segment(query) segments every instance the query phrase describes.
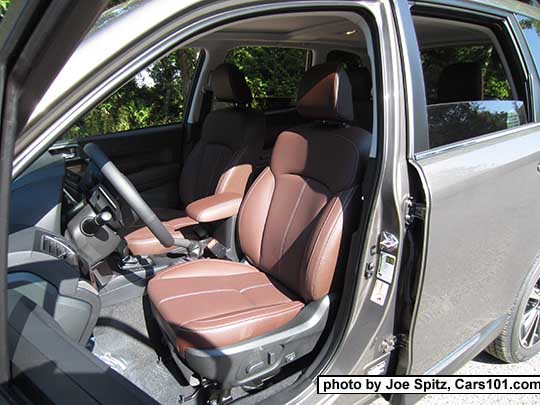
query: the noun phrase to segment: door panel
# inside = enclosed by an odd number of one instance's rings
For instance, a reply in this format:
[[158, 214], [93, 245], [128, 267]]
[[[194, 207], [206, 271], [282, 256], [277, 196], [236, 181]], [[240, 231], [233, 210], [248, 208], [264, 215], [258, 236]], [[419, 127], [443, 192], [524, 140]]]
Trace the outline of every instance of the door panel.
[[[428, 247], [423, 280], [417, 308], [417, 317], [412, 332], [412, 375], [437, 371], [433, 367], [467, 342], [474, 343], [480, 330], [505, 317], [525, 275], [531, 268], [540, 249], [540, 233], [537, 228], [540, 221], [540, 175], [538, 168], [540, 161], [540, 125], [530, 125], [512, 133], [418, 160], [429, 188], [430, 200]], [[486, 334], [485, 348], [492, 336]]]
[[92, 142], [97, 144], [117, 166], [121, 172], [127, 175], [139, 192], [151, 206], [160, 207], [179, 208], [179, 187], [181, 144], [183, 128], [182, 123], [162, 126], [150, 127], [107, 135], [94, 136], [77, 140], [59, 142], [50, 149], [54, 153], [70, 154], [70, 165], [77, 165], [81, 163], [81, 155], [82, 147], [87, 143]]

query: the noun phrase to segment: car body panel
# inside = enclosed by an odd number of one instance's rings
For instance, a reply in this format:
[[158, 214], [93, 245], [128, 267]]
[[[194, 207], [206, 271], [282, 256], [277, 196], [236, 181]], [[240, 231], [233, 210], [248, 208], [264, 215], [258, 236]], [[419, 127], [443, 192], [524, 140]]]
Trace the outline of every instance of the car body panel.
[[540, 175], [538, 168], [540, 161], [540, 125], [532, 124], [481, 142], [418, 160], [429, 186], [431, 199], [430, 219], [425, 273], [412, 338], [412, 374], [426, 373], [484, 327], [504, 316], [509, 311], [516, 293], [527, 272], [532, 268], [540, 248], [540, 235], [537, 230], [540, 219]]
[[[526, 275], [535, 265], [540, 248], [540, 236], [536, 230], [540, 214], [540, 175], [539, 171], [540, 155], [540, 124], [532, 123], [515, 128], [470, 139], [416, 154], [414, 164], [424, 181], [428, 212], [425, 221], [425, 254], [409, 345], [409, 374], [432, 374], [453, 372], [488, 345], [503, 327], [505, 318]], [[496, 9], [486, 2], [432, 1], [423, 3], [438, 4], [508, 18], [508, 26], [512, 25], [513, 16], [505, 12], [516, 8], [539, 16], [538, 10], [507, 3]], [[413, 136], [423, 138], [427, 132], [426, 128]], [[538, 100], [532, 100], [531, 107], [537, 109]], [[539, 90], [535, 87], [531, 93], [536, 96]], [[528, 85], [537, 85], [534, 79]], [[524, 60], [529, 66], [530, 57]]]

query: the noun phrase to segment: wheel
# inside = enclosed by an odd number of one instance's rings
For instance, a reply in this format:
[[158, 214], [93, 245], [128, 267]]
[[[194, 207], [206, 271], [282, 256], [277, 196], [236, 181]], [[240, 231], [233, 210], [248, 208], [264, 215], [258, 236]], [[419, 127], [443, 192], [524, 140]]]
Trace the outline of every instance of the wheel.
[[540, 267], [528, 275], [520, 289], [516, 297], [511, 310], [508, 314], [504, 328], [502, 332], [486, 349], [487, 352], [505, 362], [512, 363], [522, 362], [531, 358], [540, 351]]

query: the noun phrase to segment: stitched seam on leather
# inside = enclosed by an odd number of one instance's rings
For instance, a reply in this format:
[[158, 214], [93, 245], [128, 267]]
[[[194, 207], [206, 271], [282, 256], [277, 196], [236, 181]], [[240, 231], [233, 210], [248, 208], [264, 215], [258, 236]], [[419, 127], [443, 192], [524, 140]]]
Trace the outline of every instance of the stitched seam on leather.
[[[329, 242], [332, 238], [333, 234], [336, 230], [336, 226], [339, 221], [340, 216], [338, 215], [335, 220], [332, 226], [330, 231], [329, 236], [325, 241], [318, 260], [317, 265], [315, 268], [319, 267], [321, 262], [322, 262], [323, 256], [322, 252], [324, 252]], [[351, 190], [344, 203], [342, 211], [342, 216], [344, 216], [349, 204], [356, 189], [356, 187]], [[310, 289], [312, 297], [314, 295], [314, 287], [316, 283], [319, 272], [314, 272], [314, 279]], [[338, 254], [339, 256], [339, 251]]]
[[[312, 248], [309, 252], [309, 258], [307, 261], [306, 267], [306, 271], [309, 272], [310, 265], [313, 257], [313, 253], [315, 250], [318, 244], [321, 237], [322, 232], [325, 228], [330, 217], [339, 199], [337, 197], [333, 202], [324, 220], [323, 224], [320, 229], [322, 230], [317, 234], [317, 236]], [[309, 274], [310, 282], [311, 283], [313, 282], [313, 273]], [[312, 293], [312, 286], [313, 284], [309, 284], [310, 293]]]
[[293, 221], [297, 210], [300, 203], [303, 197], [308, 182], [304, 181], [303, 185], [292, 212], [291, 214], [280, 245], [280, 252], [279, 257], [280, 259], [278, 263], [278, 270], [277, 272], [278, 278], [281, 274], [282, 261], [281, 259], [283, 256], [283, 250], [284, 244]]
[[[266, 167], [251, 186], [246, 195], [242, 204], [240, 212], [239, 217], [238, 227], [241, 228], [244, 222], [244, 218], [243, 214], [244, 208], [247, 204], [255, 189], [266, 175], [269, 171], [271, 173], [270, 167]], [[264, 232], [266, 224], [265, 220], [265, 224], [263, 228], [261, 240], [261, 245], [259, 251], [259, 263], [261, 259], [262, 244], [264, 237]], [[275, 178], [273, 182], [274, 184], [274, 191], [275, 189]]]
[[247, 291], [253, 289], [260, 288], [273, 285], [270, 283], [265, 283], [267, 284], [263, 284], [247, 287], [239, 290], [241, 293], [245, 291]]
[[[179, 265], [163, 271], [159, 273], [152, 279], [163, 279], [163, 276], [170, 272], [172, 272], [179, 267], [182, 267], [185, 263]], [[200, 276], [194, 274], [187, 277], [177, 276], [169, 277], [165, 280], [177, 279], [207, 277], [209, 276], [204, 274]], [[240, 272], [232, 273], [228, 273], [227, 276], [235, 276], [239, 275], [252, 274], [256, 273], [256, 271], [242, 271]], [[254, 267], [248, 264], [239, 263], [235, 263], [234, 267], [238, 266], [239, 267], [244, 267], [247, 269], [254, 269]], [[211, 259], [217, 262], [222, 262], [221, 260], [215, 259]], [[201, 260], [206, 260], [204, 259], [198, 259]], [[229, 261], [225, 263], [230, 263]]]
[[268, 205], [268, 209], [266, 210], [266, 214], [261, 234], [261, 243], [259, 249], [259, 265], [261, 268], [262, 260], [262, 253], [266, 228], [268, 221], [270, 211], [275, 194], [276, 184], [277, 179], [269, 167], [268, 169], [269, 171], [272, 176], [272, 191], [269, 204]]
[[234, 289], [214, 289], [216, 290], [198, 291], [200, 292], [189, 293], [172, 296], [167, 297], [161, 300], [157, 305], [158, 306], [166, 302], [185, 297], [190, 296], [209, 294], [220, 292], [238, 292], [238, 290]]
[[299, 304], [294, 307], [275, 313], [269, 315], [265, 314], [254, 317], [243, 319], [225, 324], [213, 327], [203, 328], [187, 328], [180, 326], [178, 327], [184, 330], [193, 332], [200, 331], [211, 331], [245, 322], [249, 322], [255, 320], [263, 318], [267, 319], [286, 314], [293, 311], [302, 306], [303, 305]]
[[[245, 310], [239, 313], [239, 312], [233, 314], [220, 316], [219, 315], [211, 316], [204, 318], [191, 320], [184, 323], [183, 326], [196, 322], [204, 323], [213, 322], [217, 320], [221, 320], [233, 318], [243, 315], [262, 311], [263, 310], [267, 310], [273, 307], [277, 309], [278, 308], [282, 307], [286, 304], [290, 304], [292, 301], [291, 302], [269, 305], [248, 309]], [[288, 309], [288, 307], [282, 309], [283, 312]], [[269, 314], [278, 313], [274, 311]], [[299, 305], [300, 304], [295, 304], [295, 307]]]

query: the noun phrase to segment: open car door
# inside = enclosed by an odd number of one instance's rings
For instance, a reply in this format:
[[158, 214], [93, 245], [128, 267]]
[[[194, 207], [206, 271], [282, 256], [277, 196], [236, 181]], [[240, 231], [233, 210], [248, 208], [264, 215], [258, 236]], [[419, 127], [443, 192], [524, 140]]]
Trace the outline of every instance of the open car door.
[[[13, 0], [0, 27], [0, 102], [2, 117], [0, 123], [0, 340], [0, 392], [7, 401], [21, 402], [22, 396], [34, 402], [73, 402], [70, 398], [91, 402], [153, 402], [135, 387], [124, 384], [123, 378], [91, 356], [88, 352], [72, 343], [47, 314], [13, 291], [7, 292], [7, 259], [10, 193], [14, 144], [32, 113], [34, 108], [79, 43], [92, 27], [107, 5], [107, 0], [82, 1], [64, 0]], [[120, 396], [115, 394], [120, 390]]]

